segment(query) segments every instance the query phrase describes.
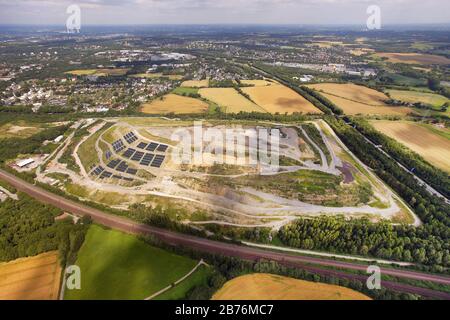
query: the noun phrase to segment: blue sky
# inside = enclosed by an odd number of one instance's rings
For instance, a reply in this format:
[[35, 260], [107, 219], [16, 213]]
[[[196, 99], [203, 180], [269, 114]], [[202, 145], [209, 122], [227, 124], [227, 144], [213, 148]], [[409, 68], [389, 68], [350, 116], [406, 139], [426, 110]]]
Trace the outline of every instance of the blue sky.
[[67, 18], [66, 9], [69, 4], [78, 4], [82, 11], [82, 23], [87, 24], [218, 24], [226, 23], [291, 24], [359, 24], [364, 25], [367, 18], [366, 10], [369, 5], [375, 4], [380, 6], [383, 24], [437, 23], [450, 23], [450, 1], [446, 0], [72, 0], [0, 0], [0, 24], [59, 24], [64, 25]]

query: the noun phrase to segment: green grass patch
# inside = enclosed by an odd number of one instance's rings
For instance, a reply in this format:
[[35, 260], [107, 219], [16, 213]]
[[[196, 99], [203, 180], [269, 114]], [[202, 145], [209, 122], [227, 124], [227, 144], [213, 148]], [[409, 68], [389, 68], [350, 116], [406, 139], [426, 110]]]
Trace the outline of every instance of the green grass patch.
[[162, 294], [154, 298], [154, 300], [179, 300], [184, 299], [189, 291], [195, 286], [205, 285], [207, 284], [207, 280], [210, 276], [212, 272], [211, 268], [204, 266], [200, 266], [189, 278]]
[[185, 96], [194, 95], [198, 95], [199, 88], [183, 87], [178, 87], [172, 91], [172, 93]]
[[[96, 225], [92, 225], [87, 234], [86, 239], [78, 254], [76, 264], [81, 268], [82, 280], [81, 290], [66, 290], [65, 299], [72, 300], [104, 299], [108, 300], [123, 299], [143, 299], [175, 282], [193, 269], [197, 262], [191, 259], [167, 252], [161, 249], [153, 247], [138, 239], [137, 237], [112, 230], [108, 230]], [[172, 288], [166, 294], [166, 298], [183, 298], [185, 293], [195, 285], [205, 280], [207, 273], [200, 272], [182, 282], [179, 287]]]
[[95, 133], [91, 136], [83, 143], [81, 145], [78, 150], [78, 155], [82, 164], [87, 172], [88, 172], [97, 164], [99, 160], [96, 148], [95, 147], [96, 142], [105, 130], [106, 130], [113, 125], [111, 123], [107, 123], [103, 128]]

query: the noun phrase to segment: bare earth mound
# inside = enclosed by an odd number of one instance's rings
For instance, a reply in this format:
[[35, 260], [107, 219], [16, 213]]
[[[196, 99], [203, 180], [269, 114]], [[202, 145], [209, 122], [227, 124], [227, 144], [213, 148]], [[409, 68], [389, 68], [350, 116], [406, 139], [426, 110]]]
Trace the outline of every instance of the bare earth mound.
[[390, 115], [405, 115], [411, 112], [410, 108], [402, 107], [391, 107], [384, 102], [390, 98], [383, 93], [363, 86], [351, 84], [322, 83], [324, 84], [319, 84], [309, 85], [308, 87], [315, 89], [343, 110], [345, 114], [353, 115], [356, 114], [367, 114]]
[[241, 111], [248, 112], [256, 111], [257, 112], [266, 112], [262, 108], [246, 98], [233, 88], [205, 88], [199, 90], [199, 94], [203, 97], [215, 103], [221, 107], [226, 109], [226, 112], [231, 113], [237, 113]]
[[58, 251], [46, 253], [34, 257], [17, 259], [11, 262], [0, 264], [0, 300], [56, 300], [58, 297], [61, 275], [61, 268], [58, 259]]
[[274, 113], [278, 112], [282, 114], [286, 113], [291, 114], [295, 112], [308, 113], [313, 113], [318, 114], [322, 112], [300, 95], [294, 91], [282, 85], [273, 84], [269, 86], [245, 87], [241, 89], [249, 95], [254, 102], [270, 113]]
[[162, 98], [162, 100], [158, 98], [149, 103], [143, 104], [141, 111], [145, 113], [152, 114], [159, 114], [176, 113], [180, 114], [183, 113], [199, 113], [206, 112], [209, 106], [206, 102], [193, 98], [180, 96], [175, 94], [168, 94]]
[[356, 291], [343, 287], [321, 283], [310, 282], [276, 275], [266, 274], [250, 274], [233, 279], [229, 281], [213, 296], [213, 300], [371, 300], [370, 298]]
[[371, 121], [372, 124], [377, 130], [402, 143], [406, 146], [419, 154], [432, 164], [450, 173], [450, 141], [444, 137], [434, 132], [428, 128], [418, 124], [410, 122], [388, 121]]

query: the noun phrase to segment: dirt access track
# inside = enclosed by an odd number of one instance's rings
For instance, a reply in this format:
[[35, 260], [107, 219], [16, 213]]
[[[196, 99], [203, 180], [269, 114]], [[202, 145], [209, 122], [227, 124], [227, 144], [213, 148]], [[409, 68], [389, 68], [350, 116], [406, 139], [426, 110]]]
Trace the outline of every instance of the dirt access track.
[[[138, 223], [125, 218], [111, 215], [96, 209], [85, 206], [59, 196], [28, 183], [7, 172], [0, 170], [0, 179], [4, 180], [19, 190], [41, 201], [54, 205], [62, 210], [70, 212], [80, 216], [90, 216], [95, 222], [114, 229], [133, 234], [148, 235], [153, 235], [168, 244], [182, 246], [195, 250], [239, 258], [252, 261], [263, 259], [271, 260], [290, 267], [297, 267], [318, 274], [350, 279], [355, 279], [366, 282], [367, 277], [363, 275], [348, 274], [342, 271], [326, 270], [312, 265], [341, 268], [362, 271], [366, 271], [367, 266], [360, 264], [289, 254], [248, 247], [191, 236], [170, 231]], [[382, 267], [383, 274], [410, 279], [450, 285], [450, 277], [405, 270], [386, 268]], [[450, 300], [450, 293], [421, 288], [401, 283], [383, 281], [383, 286], [388, 289], [416, 294], [433, 298]]]

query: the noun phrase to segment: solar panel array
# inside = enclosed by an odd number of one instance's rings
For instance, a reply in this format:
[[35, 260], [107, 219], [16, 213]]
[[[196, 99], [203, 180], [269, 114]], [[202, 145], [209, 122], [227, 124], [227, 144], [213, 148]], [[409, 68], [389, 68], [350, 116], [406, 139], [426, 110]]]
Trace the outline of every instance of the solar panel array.
[[112, 175], [112, 173], [108, 171], [104, 171], [100, 176], [101, 179], [106, 178], [110, 178]]
[[165, 156], [161, 155], [156, 155], [151, 165], [153, 167], [160, 168], [162, 164], [165, 159]]
[[123, 150], [124, 148], [125, 150], [125, 145], [124, 145], [122, 140], [120, 139], [116, 141], [112, 144], [114, 151], [118, 153], [119, 152]]
[[134, 149], [130, 148], [128, 149], [124, 152], [123, 157], [128, 158], [128, 159], [132, 157], [131, 156], [137, 151]]
[[136, 151], [134, 155], [132, 156], [131, 160], [139, 162], [139, 160], [140, 162], [143, 156], [144, 156], [144, 152]]
[[122, 179], [126, 181], [127, 181], [131, 182], [135, 180], [131, 178], [123, 177]]
[[122, 161], [116, 169], [117, 171], [121, 172], [125, 172], [128, 168], [128, 166], [125, 161]]
[[147, 148], [147, 143], [141, 142], [137, 145], [137, 148], [145, 150], [146, 146]]
[[120, 163], [120, 159], [115, 159], [117, 160], [113, 160], [108, 163], [107, 166], [108, 167], [112, 169], [113, 169]]
[[97, 176], [101, 174], [104, 170], [104, 168], [100, 166], [99, 166], [93, 170], [92, 174], [97, 175]]
[[150, 153], [146, 153], [144, 157], [143, 157], [141, 162], [139, 163], [142, 165], [149, 166], [152, 161], [154, 157], [154, 154]]
[[105, 156], [108, 161], [110, 159], [112, 155], [111, 151], [107, 150], [109, 151], [106, 151]]
[[128, 144], [131, 144], [137, 140], [138, 140], [138, 139], [134, 133], [132, 132], [127, 133], [124, 137], [124, 138]]
[[158, 146], [158, 144], [153, 142], [149, 144], [146, 149], [148, 151], [155, 151]]
[[166, 151], [168, 148], [168, 146], [163, 144], [160, 144], [157, 149], [158, 152], [166, 152]]
[[125, 172], [132, 175], [136, 175], [137, 173], [137, 169], [129, 168], [127, 168], [129, 169]]

